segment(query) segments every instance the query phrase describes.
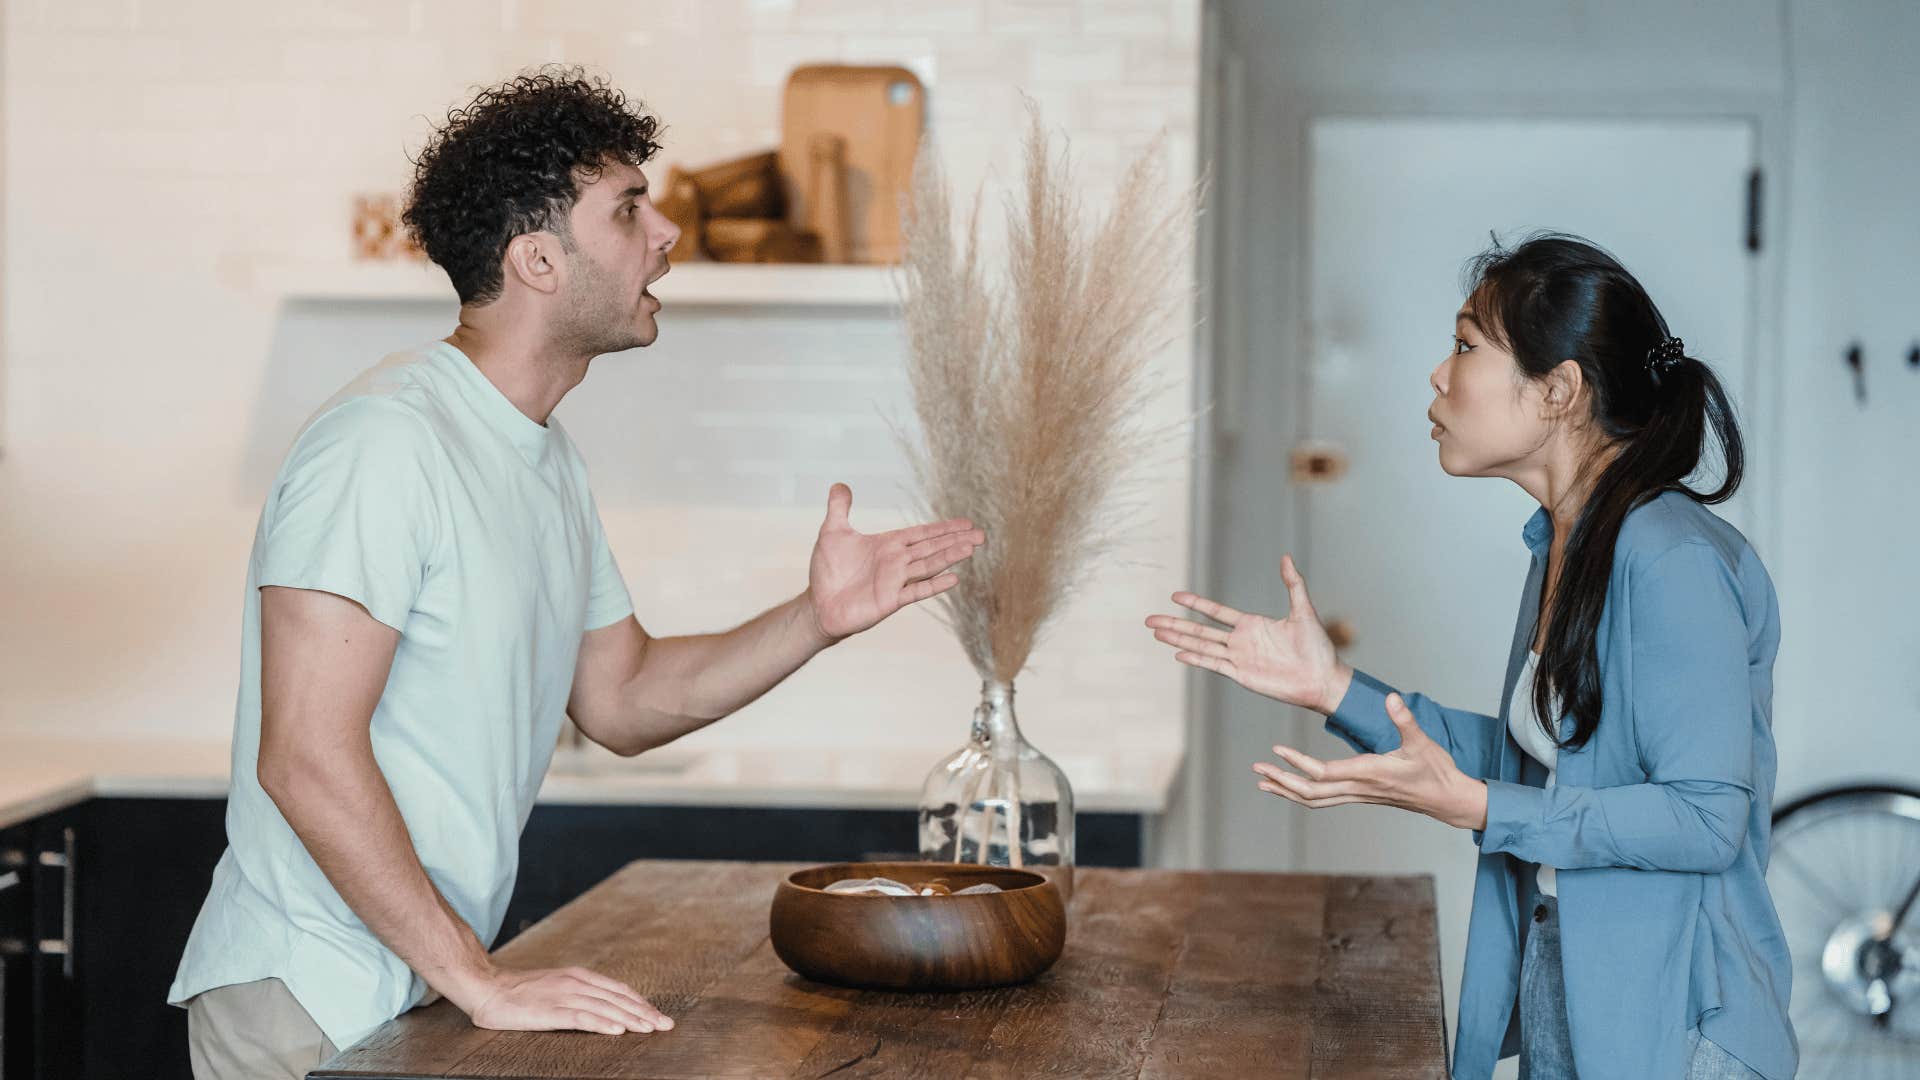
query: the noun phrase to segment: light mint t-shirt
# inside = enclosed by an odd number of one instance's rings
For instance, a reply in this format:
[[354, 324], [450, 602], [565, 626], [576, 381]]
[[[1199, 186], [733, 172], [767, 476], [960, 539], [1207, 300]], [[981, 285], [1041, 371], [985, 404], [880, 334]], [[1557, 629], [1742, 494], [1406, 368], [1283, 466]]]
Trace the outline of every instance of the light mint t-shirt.
[[556, 419], [543, 426], [520, 413], [457, 348], [437, 342], [389, 357], [334, 395], [303, 428], [280, 469], [262, 512], [249, 563], [225, 850], [168, 997], [176, 1005], [217, 986], [280, 978], [334, 1044], [344, 1049], [422, 999], [428, 986], [374, 936], [339, 896], [256, 780], [260, 727], [260, 587], [283, 585], [349, 597], [401, 634], [388, 680], [371, 719], [372, 748], [428, 875], [457, 913], [489, 944], [500, 927], [516, 875], [518, 840], [558, 739], [583, 633], [630, 615], [631, 601], [606, 542], [579, 453]]

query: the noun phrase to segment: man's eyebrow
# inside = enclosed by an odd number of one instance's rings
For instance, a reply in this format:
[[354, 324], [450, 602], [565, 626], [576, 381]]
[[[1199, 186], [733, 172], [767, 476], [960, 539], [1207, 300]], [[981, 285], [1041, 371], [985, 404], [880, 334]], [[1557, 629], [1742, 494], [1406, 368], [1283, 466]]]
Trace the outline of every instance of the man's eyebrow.
[[642, 184], [628, 188], [621, 192], [617, 198], [617, 201], [623, 202], [630, 199], [648, 194], [648, 186], [642, 182]]

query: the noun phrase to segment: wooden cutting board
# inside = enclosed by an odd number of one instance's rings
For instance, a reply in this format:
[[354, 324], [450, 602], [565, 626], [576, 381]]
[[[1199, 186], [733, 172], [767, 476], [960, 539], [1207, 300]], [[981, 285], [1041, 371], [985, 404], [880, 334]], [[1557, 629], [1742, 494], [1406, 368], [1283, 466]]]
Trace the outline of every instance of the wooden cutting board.
[[[783, 134], [779, 154], [780, 171], [788, 186], [789, 222], [799, 229], [821, 233], [829, 261], [835, 261], [832, 237], [844, 220], [847, 261], [855, 263], [898, 263], [902, 252], [900, 217], [924, 126], [925, 89], [911, 70], [897, 66], [806, 65], [795, 70], [786, 84], [783, 106]], [[833, 199], [833, 184], [815, 158], [822, 137], [839, 136], [844, 167], [839, 199]]]

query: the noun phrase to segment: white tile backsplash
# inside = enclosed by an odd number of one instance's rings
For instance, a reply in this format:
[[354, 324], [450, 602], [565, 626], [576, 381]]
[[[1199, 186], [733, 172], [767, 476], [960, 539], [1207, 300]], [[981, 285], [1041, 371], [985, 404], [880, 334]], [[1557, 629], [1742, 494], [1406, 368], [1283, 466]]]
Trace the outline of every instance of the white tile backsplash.
[[[1164, 126], [1178, 184], [1192, 178], [1198, 56], [1195, 0], [490, 0], [29, 0], [4, 6], [5, 449], [0, 485], [0, 729], [220, 736], [230, 727], [246, 554], [265, 488], [294, 429], [335, 387], [388, 351], [445, 333], [452, 306], [323, 303], [255, 294], [225, 283], [215, 268], [237, 256], [331, 259], [345, 254], [350, 195], [404, 186], [413, 152], [447, 108], [523, 66], [557, 58], [595, 65], [666, 120], [666, 147], [650, 170], [703, 165], [775, 144], [781, 85], [797, 63], [903, 61], [929, 83], [929, 119], [962, 202], [984, 181], [988, 250], [997, 250], [999, 198], [1018, 177], [1023, 89], [1068, 136], [1090, 200]], [[669, 308], [655, 348], [601, 359], [559, 412], [586, 452], [610, 537], [649, 629], [667, 633], [724, 628], [799, 590], [830, 482], [853, 485], [857, 525], [874, 530], [908, 522], [907, 471], [886, 420], [906, 415], [900, 326], [885, 313]], [[1150, 535], [1096, 581], [1049, 633], [1020, 689], [1022, 721], [1042, 746], [1179, 744], [1182, 677], [1138, 623], [1185, 581], [1188, 478], [1174, 467], [1145, 486]], [[716, 744], [946, 745], [963, 737], [977, 682], [944, 626], [912, 611], [829, 653], [744, 713], [694, 738]], [[1185, 416], [1191, 349], [1179, 334], [1159, 362], [1172, 387], [1158, 421]]]

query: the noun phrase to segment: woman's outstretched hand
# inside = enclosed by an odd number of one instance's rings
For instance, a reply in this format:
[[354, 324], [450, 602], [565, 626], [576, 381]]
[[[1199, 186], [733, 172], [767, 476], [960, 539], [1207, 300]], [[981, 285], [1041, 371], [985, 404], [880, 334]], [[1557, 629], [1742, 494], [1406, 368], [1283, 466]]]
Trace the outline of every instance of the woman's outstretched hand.
[[1312, 809], [1355, 803], [1369, 803], [1393, 806], [1421, 813], [1461, 829], [1485, 829], [1487, 813], [1487, 784], [1462, 773], [1446, 750], [1424, 733], [1398, 693], [1386, 697], [1387, 712], [1400, 733], [1401, 745], [1390, 753], [1361, 755], [1326, 763], [1287, 746], [1274, 746], [1274, 751], [1295, 773], [1265, 762], [1253, 764], [1261, 789]]
[[1281, 571], [1288, 590], [1290, 611], [1282, 620], [1243, 612], [1189, 592], [1174, 593], [1172, 601], [1220, 623], [1224, 628], [1169, 615], [1152, 615], [1145, 620], [1157, 639], [1176, 648], [1175, 660], [1224, 675], [1246, 688], [1277, 700], [1330, 715], [1345, 695], [1353, 671], [1338, 659], [1332, 642], [1313, 607], [1303, 577], [1289, 555], [1282, 558]]

